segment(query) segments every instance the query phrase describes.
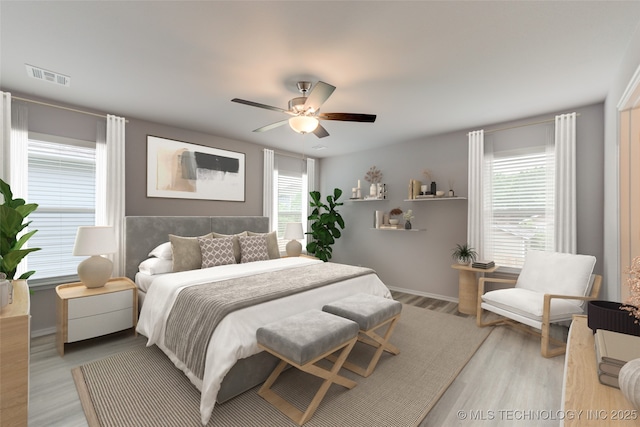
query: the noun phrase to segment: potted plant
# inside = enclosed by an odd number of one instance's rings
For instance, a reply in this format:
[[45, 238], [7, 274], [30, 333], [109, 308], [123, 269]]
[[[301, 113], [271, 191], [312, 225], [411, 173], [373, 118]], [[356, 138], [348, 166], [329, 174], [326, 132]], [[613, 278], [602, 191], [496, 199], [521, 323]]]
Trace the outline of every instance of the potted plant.
[[28, 215], [37, 209], [38, 205], [33, 203], [27, 204], [24, 199], [13, 199], [13, 194], [9, 185], [4, 181], [0, 179], [0, 193], [4, 196], [4, 201], [0, 208], [0, 246], [0, 273], [4, 273], [9, 280], [19, 279], [20, 280], [27, 279], [36, 271], [29, 271], [24, 273], [17, 278], [15, 278], [16, 271], [18, 264], [30, 253], [41, 249], [35, 248], [22, 249], [24, 245], [38, 230], [32, 230], [18, 238], [18, 234], [29, 225], [31, 221], [25, 222]]
[[469, 264], [476, 260], [478, 253], [471, 247], [466, 243], [464, 244], [457, 244], [455, 248], [452, 253], [452, 258], [460, 264]]
[[389, 212], [390, 220], [389, 218], [389, 223], [392, 225], [397, 225], [399, 222], [399, 220], [391, 217], [396, 216], [403, 214], [403, 211], [398, 207], [393, 209]]
[[307, 252], [326, 262], [332, 257], [332, 246], [341, 235], [340, 229], [344, 229], [345, 225], [342, 217], [335, 208], [344, 204], [337, 201], [343, 192], [337, 187], [332, 194], [326, 197], [327, 204], [322, 202], [320, 192], [316, 191], [310, 192], [311, 200], [310, 205], [313, 209], [311, 214], [307, 219], [311, 221], [311, 232], [304, 233], [312, 235], [313, 240], [306, 245]]

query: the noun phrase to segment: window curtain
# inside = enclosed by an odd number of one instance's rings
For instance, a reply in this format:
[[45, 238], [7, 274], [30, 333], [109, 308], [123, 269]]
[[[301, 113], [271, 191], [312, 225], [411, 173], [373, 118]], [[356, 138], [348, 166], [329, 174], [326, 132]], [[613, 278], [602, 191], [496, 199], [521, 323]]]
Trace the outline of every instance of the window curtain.
[[274, 170], [275, 166], [274, 161], [274, 151], [269, 149], [263, 149], [264, 156], [263, 161], [264, 162], [263, 173], [263, 216], [268, 217], [269, 219], [269, 230], [274, 230], [274, 220], [273, 216], [274, 208], [274, 194], [277, 194], [274, 188]]
[[7, 92], [0, 92], [1, 99], [0, 106], [0, 154], [2, 159], [0, 161], [0, 178], [7, 182], [9, 181], [8, 173], [9, 175], [9, 144], [11, 132], [11, 94]]
[[484, 252], [484, 196], [483, 192], [484, 172], [484, 130], [479, 130], [468, 133], [469, 148], [468, 171], [468, 213], [467, 236], [467, 242], [469, 246], [475, 249], [478, 254], [480, 259], [485, 259], [486, 255]]
[[555, 251], [560, 252], [571, 253], [575, 254], [577, 250], [576, 227], [576, 112], [568, 114], [558, 115], [555, 119], [555, 164], [556, 168], [555, 181], [556, 202], [555, 207]]
[[124, 227], [125, 205], [125, 126], [126, 122], [124, 118], [111, 115], [107, 115], [106, 126], [103, 124], [99, 125], [96, 149], [96, 225], [108, 225], [113, 227], [119, 252], [107, 256], [113, 263], [113, 277], [124, 276]]
[[[307, 193], [305, 197], [307, 209], [306, 211], [308, 216], [309, 210], [309, 204], [310, 200], [309, 193], [316, 190], [315, 169], [315, 159], [307, 158], [306, 162], [307, 182]], [[306, 221], [306, 226], [304, 231], [310, 230], [310, 221]], [[311, 235], [307, 235], [306, 238], [308, 244], [312, 239]], [[306, 220], [304, 217], [303, 220]]]
[[[28, 107], [21, 103], [12, 103], [10, 94], [3, 94], [3, 131], [2, 135], [3, 139], [3, 156], [5, 181], [10, 185], [14, 198], [23, 198], [29, 203], [37, 203], [37, 201], [28, 200]], [[17, 267], [15, 278], [28, 271], [28, 257], [25, 257]], [[28, 228], [25, 228], [20, 234], [28, 233]], [[22, 247], [25, 249], [29, 246], [28, 242]], [[9, 128], [7, 133], [7, 125]]]

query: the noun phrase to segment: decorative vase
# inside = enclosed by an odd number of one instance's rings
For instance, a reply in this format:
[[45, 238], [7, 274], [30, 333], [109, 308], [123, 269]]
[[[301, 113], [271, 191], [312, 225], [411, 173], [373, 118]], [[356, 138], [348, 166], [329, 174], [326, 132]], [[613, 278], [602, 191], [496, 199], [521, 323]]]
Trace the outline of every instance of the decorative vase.
[[626, 305], [619, 302], [605, 301], [589, 301], [587, 308], [587, 320], [588, 326], [594, 333], [598, 329], [602, 329], [631, 335], [640, 336], [640, 324], [635, 323], [636, 319], [630, 312], [619, 308]]
[[377, 195], [377, 185], [376, 183], [372, 183], [370, 187], [370, 191], [369, 195], [373, 197], [376, 197]]
[[409, 220], [406, 221], [404, 226], [405, 230], [409, 230], [413, 227], [412, 226]]
[[619, 387], [624, 396], [631, 402], [636, 409], [640, 409], [640, 359], [633, 359], [621, 367], [618, 377]]
[[454, 197], [455, 193], [454, 195], [454, 190], [449, 190], [448, 194], [450, 198], [451, 197]]
[[434, 182], [432, 181], [430, 185], [430, 192], [433, 194], [437, 193], [436, 192], [436, 182]]

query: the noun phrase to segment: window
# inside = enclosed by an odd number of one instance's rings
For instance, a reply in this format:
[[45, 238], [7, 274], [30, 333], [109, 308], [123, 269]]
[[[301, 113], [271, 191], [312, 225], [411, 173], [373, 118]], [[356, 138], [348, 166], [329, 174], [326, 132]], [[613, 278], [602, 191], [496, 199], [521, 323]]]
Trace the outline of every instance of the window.
[[38, 203], [39, 208], [28, 217], [31, 222], [30, 228], [39, 230], [29, 241], [29, 247], [41, 247], [42, 250], [31, 253], [28, 260], [29, 269], [37, 271], [29, 281], [34, 285], [54, 282], [77, 274], [77, 266], [84, 258], [72, 256], [77, 226], [95, 225], [96, 162], [95, 143], [67, 139], [30, 133], [28, 145], [28, 201]]
[[486, 147], [485, 160], [486, 164], [484, 181], [485, 231], [484, 245], [486, 258], [494, 260], [496, 264], [507, 267], [522, 268], [525, 252], [530, 249], [543, 250], [554, 250], [554, 161], [553, 146], [545, 145], [543, 136], [540, 145], [508, 150], [495, 151], [496, 144], [489, 143]]
[[275, 159], [275, 189], [274, 193], [275, 201], [275, 213], [274, 224], [277, 231], [279, 248], [281, 252], [285, 252], [285, 247], [288, 241], [283, 238], [287, 222], [301, 222], [306, 233], [308, 197], [307, 183], [306, 164], [303, 160], [276, 154]]

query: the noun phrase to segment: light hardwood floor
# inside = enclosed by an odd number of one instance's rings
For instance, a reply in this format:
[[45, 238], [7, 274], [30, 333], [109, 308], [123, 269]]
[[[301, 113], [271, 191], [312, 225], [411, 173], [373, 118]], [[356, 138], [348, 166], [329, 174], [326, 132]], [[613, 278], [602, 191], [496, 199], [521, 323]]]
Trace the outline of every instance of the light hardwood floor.
[[[484, 343], [430, 412], [420, 426], [553, 426], [558, 425], [557, 414], [561, 406], [561, 393], [564, 356], [546, 360], [540, 354], [540, 341], [534, 337], [514, 330], [508, 327], [496, 327]], [[47, 426], [59, 426], [70, 427], [87, 425], [70, 372], [72, 368], [119, 352], [145, 345], [145, 338], [141, 336], [135, 337], [129, 331], [68, 346], [63, 359], [57, 354], [54, 334], [32, 339], [31, 344], [29, 425], [33, 427]], [[394, 292], [393, 297], [403, 303], [464, 317], [470, 317], [457, 312], [457, 304], [429, 298]]]

